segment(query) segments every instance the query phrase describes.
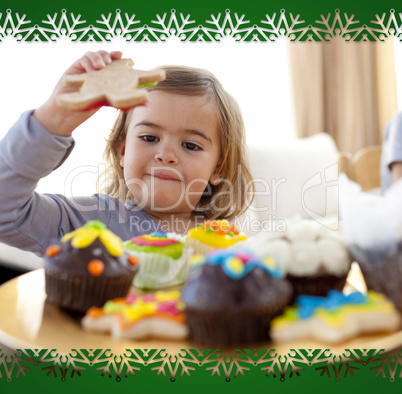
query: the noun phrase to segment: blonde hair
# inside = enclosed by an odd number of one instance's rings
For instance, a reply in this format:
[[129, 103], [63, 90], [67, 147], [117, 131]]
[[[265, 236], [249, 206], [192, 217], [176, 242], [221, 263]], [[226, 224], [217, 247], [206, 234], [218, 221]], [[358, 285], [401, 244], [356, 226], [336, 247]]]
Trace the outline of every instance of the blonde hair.
[[[238, 104], [225, 90], [217, 78], [207, 70], [183, 66], [161, 66], [166, 73], [166, 79], [154, 86], [144, 87], [149, 91], [162, 91], [190, 96], [205, 96], [215, 101], [217, 110], [220, 144], [220, 158], [218, 164], [218, 173], [224, 174], [224, 180], [218, 185], [208, 185], [193, 213], [202, 213], [207, 219], [222, 219], [233, 220], [244, 212], [252, 202], [254, 187], [249, 167], [246, 148], [244, 124]], [[106, 170], [109, 174], [109, 186], [104, 185], [104, 192], [124, 202], [131, 200], [132, 196], [124, 181], [123, 169], [120, 165], [120, 144], [125, 140], [128, 126], [129, 112], [120, 111], [114, 124], [107, 142], [104, 154], [108, 169]]]

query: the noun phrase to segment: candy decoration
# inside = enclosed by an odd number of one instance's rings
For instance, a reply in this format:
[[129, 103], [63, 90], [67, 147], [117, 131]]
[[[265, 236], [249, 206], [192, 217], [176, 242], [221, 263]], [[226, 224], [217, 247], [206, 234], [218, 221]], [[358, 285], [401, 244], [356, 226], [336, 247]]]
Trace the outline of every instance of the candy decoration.
[[225, 220], [208, 220], [203, 223], [203, 225], [199, 225], [207, 232], [214, 232], [218, 234], [226, 234], [230, 236], [232, 236], [240, 234], [239, 230], [236, 228], [234, 224], [230, 225], [229, 221]]
[[227, 220], [208, 220], [196, 227], [190, 229], [187, 235], [187, 240], [194, 241], [195, 240], [212, 248], [225, 248], [231, 246], [237, 242], [247, 240], [247, 235], [241, 232]]
[[89, 261], [87, 268], [89, 273], [94, 276], [98, 276], [102, 274], [104, 270], [104, 263], [100, 260], [96, 259]]
[[61, 240], [62, 243], [66, 242], [70, 240], [73, 247], [80, 249], [85, 248], [92, 244], [97, 238], [101, 241], [108, 251], [113, 257], [117, 257], [123, 254], [123, 243], [120, 238], [109, 230], [107, 228], [105, 224], [98, 220], [88, 221], [83, 227], [65, 235]]
[[138, 258], [134, 256], [129, 256], [127, 260], [128, 260], [129, 264], [132, 264], [130, 265], [136, 266], [138, 263]]
[[48, 257], [53, 257], [57, 255], [60, 251], [60, 246], [53, 244], [46, 249], [45, 255]]

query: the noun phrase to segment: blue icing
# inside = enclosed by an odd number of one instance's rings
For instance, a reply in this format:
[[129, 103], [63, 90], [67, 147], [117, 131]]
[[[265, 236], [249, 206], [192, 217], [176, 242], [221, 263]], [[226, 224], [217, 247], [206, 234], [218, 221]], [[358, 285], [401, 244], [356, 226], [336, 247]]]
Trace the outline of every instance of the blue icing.
[[360, 304], [364, 304], [367, 300], [367, 296], [359, 292], [354, 292], [348, 295], [344, 295], [342, 292], [335, 290], [331, 290], [326, 297], [313, 296], [307, 295], [302, 295], [296, 298], [296, 303], [299, 307], [297, 311], [298, 316], [302, 319], [308, 318], [314, 314], [318, 308], [322, 308], [328, 310], [335, 310], [343, 305]]
[[167, 234], [165, 233], [155, 232], [150, 235], [157, 238], [166, 238], [167, 236]]
[[[282, 278], [283, 274], [277, 266], [267, 266], [262, 260], [257, 257], [248, 249], [226, 249], [222, 251], [217, 250], [210, 253], [205, 260], [205, 262], [211, 265], [221, 265], [223, 270], [226, 275], [233, 279], [239, 279], [243, 277], [256, 267], [258, 267], [266, 271], [272, 276], [276, 278]], [[247, 261], [240, 264], [233, 259], [236, 259], [242, 260], [242, 258]]]

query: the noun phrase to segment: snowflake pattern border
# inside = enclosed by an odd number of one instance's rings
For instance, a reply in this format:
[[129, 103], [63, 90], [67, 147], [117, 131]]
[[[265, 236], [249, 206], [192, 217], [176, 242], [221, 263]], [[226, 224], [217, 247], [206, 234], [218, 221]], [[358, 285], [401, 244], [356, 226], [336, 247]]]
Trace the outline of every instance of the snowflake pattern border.
[[259, 24], [253, 23], [244, 15], [227, 9], [217, 14], [211, 14], [207, 20], [198, 21], [189, 14], [184, 14], [173, 9], [169, 13], [157, 14], [151, 20], [149, 24], [142, 24], [141, 19], [146, 16], [133, 14], [117, 9], [107, 14], [101, 14], [93, 24], [89, 24], [83, 15], [71, 13], [64, 9], [51, 15], [44, 16], [40, 23], [34, 24], [26, 14], [13, 13], [12, 9], [0, 10], [0, 43], [10, 40], [21, 42], [30, 42], [41, 41], [58, 43], [64, 40], [72, 42], [112, 42], [119, 39], [128, 42], [221, 42], [227, 40], [238, 42], [274, 42], [284, 37], [291, 41], [330, 41], [336, 36], [348, 41], [383, 41], [391, 36], [402, 41], [402, 12], [397, 12], [393, 9], [374, 16], [369, 24], [363, 24], [353, 15], [337, 9], [327, 15], [321, 14], [314, 24], [307, 24], [300, 14], [294, 14], [283, 9], [278, 13], [262, 15]]
[[72, 349], [67, 356], [54, 349], [44, 349], [38, 350], [28, 349], [18, 350], [12, 353], [0, 349], [0, 382], [4, 379], [9, 382], [29, 376], [30, 372], [35, 368], [41, 369], [44, 377], [59, 379], [63, 382], [83, 375], [90, 369], [95, 369], [101, 378], [105, 376], [113, 378], [118, 382], [123, 379], [134, 378], [146, 369], [150, 370], [157, 377], [166, 378], [173, 382], [178, 378], [190, 378], [199, 370], [206, 372], [213, 378], [223, 378], [228, 382], [235, 378], [240, 378], [254, 370], [271, 379], [279, 379], [282, 383], [286, 380], [302, 376], [304, 371], [312, 367], [318, 376], [338, 380], [356, 377], [361, 369], [366, 368], [378, 378], [384, 378], [392, 382], [402, 379], [402, 349], [386, 352], [374, 349], [346, 349], [339, 355], [335, 355], [328, 349], [293, 349], [286, 354], [279, 354], [273, 349], [237, 349], [233, 351], [190, 349], [183, 349], [175, 353], [170, 353], [163, 349], [126, 349], [125, 354], [114, 354], [108, 349]]

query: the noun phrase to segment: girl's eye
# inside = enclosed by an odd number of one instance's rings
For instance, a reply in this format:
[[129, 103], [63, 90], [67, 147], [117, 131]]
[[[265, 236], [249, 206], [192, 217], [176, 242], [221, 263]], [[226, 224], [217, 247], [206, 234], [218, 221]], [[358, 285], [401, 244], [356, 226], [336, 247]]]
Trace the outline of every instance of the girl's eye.
[[152, 135], [144, 135], [139, 137], [141, 138], [141, 139], [147, 142], [153, 142], [157, 141], [157, 137], [156, 137]]
[[189, 142], [187, 142], [182, 145], [187, 149], [192, 151], [201, 150], [201, 148], [197, 145], [193, 143]]

